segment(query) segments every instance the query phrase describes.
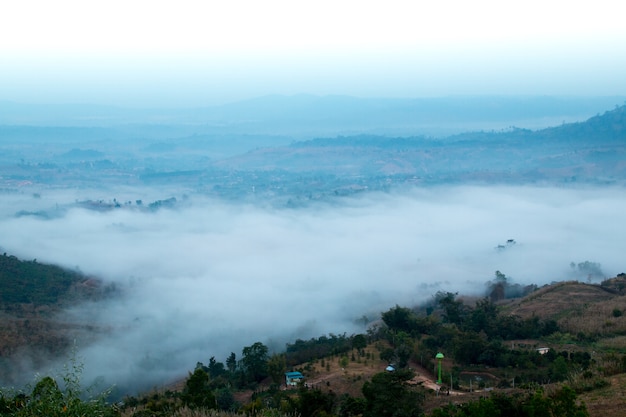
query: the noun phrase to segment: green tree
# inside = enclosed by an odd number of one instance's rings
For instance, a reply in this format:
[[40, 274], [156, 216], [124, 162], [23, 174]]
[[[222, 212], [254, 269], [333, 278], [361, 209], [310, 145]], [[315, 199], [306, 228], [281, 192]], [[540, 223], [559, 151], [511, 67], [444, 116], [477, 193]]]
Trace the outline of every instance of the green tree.
[[328, 416], [333, 415], [335, 409], [337, 404], [337, 396], [332, 392], [325, 393], [318, 389], [309, 389], [301, 387], [298, 393], [297, 412], [301, 417]]
[[497, 308], [490, 299], [485, 298], [476, 302], [475, 308], [470, 313], [467, 325], [471, 331], [472, 330], [476, 332], [484, 331], [489, 336], [494, 336], [498, 331], [497, 323], [498, 319], [498, 313]]
[[222, 362], [217, 362], [214, 356], [212, 356], [209, 361], [208, 369], [210, 377], [212, 378], [216, 378], [224, 374], [226, 371]]
[[501, 272], [498, 269], [495, 273], [495, 280], [487, 282], [488, 289], [488, 293], [490, 301], [495, 302], [500, 300], [506, 298], [506, 292], [508, 285], [507, 279], [506, 275]]
[[181, 399], [185, 405], [192, 407], [215, 408], [216, 404], [215, 398], [209, 385], [209, 375], [203, 368], [197, 368], [189, 377], [186, 381], [185, 386], [181, 395]]
[[339, 414], [340, 417], [354, 417], [359, 416], [364, 414], [366, 407], [366, 403], [365, 399], [361, 398], [356, 398], [346, 394], [342, 399]]
[[229, 372], [233, 373], [236, 371], [237, 367], [237, 362], [236, 355], [233, 351], [231, 353], [226, 360], [226, 365], [229, 371]]
[[410, 309], [396, 305], [396, 306], [387, 311], [388, 312], [383, 313], [381, 317], [383, 321], [389, 328], [394, 330], [401, 331], [410, 332], [412, 328], [412, 322], [415, 315]]
[[357, 334], [352, 337], [352, 345], [353, 349], [357, 349], [358, 352], [361, 357], [363, 355], [363, 351], [367, 346], [367, 340], [364, 334]]
[[458, 325], [462, 324], [466, 314], [466, 309], [462, 302], [463, 301], [456, 300], [457, 293], [444, 292], [440, 291], [435, 294], [435, 299], [437, 303], [444, 311], [443, 316], [444, 322], [452, 323]]
[[395, 362], [396, 357], [395, 350], [391, 348], [384, 348], [380, 353], [379, 355], [380, 359], [389, 363], [390, 364]]
[[550, 411], [550, 403], [544, 394], [543, 390], [538, 390], [532, 394], [528, 400], [523, 404], [523, 409], [526, 416], [539, 417], [552, 417]]
[[262, 342], [257, 342], [252, 345], [242, 349], [242, 362], [246, 376], [249, 381], [259, 382], [269, 375], [267, 367], [268, 359], [268, 348]]
[[457, 361], [463, 364], [478, 364], [480, 355], [485, 351], [487, 344], [486, 338], [480, 336], [480, 334], [473, 332], [464, 332], [457, 335], [452, 346], [454, 350], [454, 356]]
[[[499, 417], [504, 416], [496, 406], [491, 398], [482, 398], [477, 401], [470, 402], [462, 407], [462, 416]], [[506, 415], [506, 417], [511, 417], [513, 416]]]
[[267, 369], [268, 373], [272, 380], [276, 384], [280, 384], [284, 378], [284, 376], [286, 369], [286, 360], [284, 354], [273, 354], [269, 359], [267, 363]]
[[398, 345], [395, 349], [395, 356], [397, 360], [397, 366], [400, 368], [404, 368], [408, 366], [409, 359], [413, 353], [414, 349], [412, 341], [404, 341]]
[[225, 387], [217, 390], [214, 392], [216, 404], [218, 409], [225, 411], [233, 411], [236, 405], [236, 400], [235, 402], [234, 396], [230, 388]]
[[575, 391], [567, 386], [563, 386], [560, 390], [555, 393], [552, 398], [552, 416], [557, 417], [588, 417], [589, 414], [584, 403], [577, 404]]
[[550, 371], [551, 376], [554, 381], [560, 381], [564, 380], [567, 376], [569, 371], [568, 366], [566, 359], [562, 356], [558, 356], [552, 364]]
[[406, 383], [416, 374], [409, 369], [402, 369], [391, 372], [386, 372], [375, 374], [372, 379], [364, 384], [362, 390], [365, 399], [366, 405], [363, 417], [416, 417], [420, 415], [424, 396]]

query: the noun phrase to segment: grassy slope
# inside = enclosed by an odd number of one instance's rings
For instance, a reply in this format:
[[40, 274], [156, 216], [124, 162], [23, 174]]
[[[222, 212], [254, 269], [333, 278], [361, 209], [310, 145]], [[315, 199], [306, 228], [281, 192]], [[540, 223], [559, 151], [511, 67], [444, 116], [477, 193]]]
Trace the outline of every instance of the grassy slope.
[[625, 415], [626, 405], [626, 374], [621, 374], [610, 377], [610, 386], [579, 395], [579, 399], [585, 402], [591, 417], [621, 417]]
[[[563, 330], [575, 335], [579, 332], [596, 331], [598, 340], [590, 346], [579, 346], [579, 348], [626, 353], [626, 311], [624, 315], [616, 317], [612, 314], [614, 309], [626, 310], [626, 297], [620, 294], [616, 289], [620, 282], [605, 287], [577, 282], [562, 282], [547, 286], [521, 299], [515, 299], [502, 307], [509, 313], [524, 317], [537, 316], [543, 319], [555, 319]], [[374, 344], [367, 347], [374, 359], [363, 363], [350, 362], [345, 370], [341, 370], [337, 358], [329, 360], [331, 367], [330, 372], [317, 363], [312, 377], [309, 381], [323, 387], [328, 381], [327, 389], [332, 389], [336, 394], [349, 393], [358, 397], [363, 383], [387, 365], [378, 359], [379, 351]], [[610, 386], [582, 394], [579, 398], [587, 404], [591, 417], [615, 417], [624, 415], [626, 407], [626, 373], [609, 377]], [[459, 403], [484, 396], [485, 392], [466, 393], [450, 396], [437, 396], [432, 392], [426, 397], [425, 410], [431, 410], [451, 402]], [[414, 362], [409, 365], [417, 371], [423, 386], [430, 388], [428, 381], [433, 379], [432, 370], [424, 369]], [[625, 336], [614, 336], [622, 331]]]
[[[536, 316], [542, 319], [555, 319], [562, 330], [575, 336], [580, 332], [590, 334], [595, 334], [600, 338], [626, 334], [626, 296], [620, 294], [611, 287], [606, 287], [576, 282], [561, 282], [543, 288], [519, 300], [514, 300], [503, 307], [510, 314], [526, 317]], [[620, 316], [616, 311], [622, 312]]]

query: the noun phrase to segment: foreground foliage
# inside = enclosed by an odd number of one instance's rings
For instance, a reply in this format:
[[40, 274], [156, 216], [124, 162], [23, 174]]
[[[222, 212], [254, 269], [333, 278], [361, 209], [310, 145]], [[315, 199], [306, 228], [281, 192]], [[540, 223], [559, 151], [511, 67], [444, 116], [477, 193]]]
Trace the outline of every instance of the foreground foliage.
[[434, 410], [430, 416], [435, 417], [481, 417], [485, 416], [492, 417], [588, 417], [589, 414], [584, 403], [577, 403], [576, 394], [571, 388], [565, 386], [550, 395], [546, 395], [543, 390], [538, 390], [532, 393], [508, 395], [500, 393], [494, 393], [488, 398], [484, 398], [459, 405], [451, 404], [445, 407]]
[[97, 417], [114, 417], [120, 415], [115, 407], [107, 403], [106, 399], [111, 394], [109, 390], [104, 391], [95, 396], [90, 395], [91, 389], [82, 390], [80, 383], [80, 379], [82, 372], [82, 365], [72, 361], [71, 366], [66, 368], [65, 374], [60, 377], [61, 387], [56, 379], [49, 376], [44, 376], [37, 381], [29, 394], [22, 392], [11, 393], [5, 392], [0, 392], [0, 416], [15, 417], [68, 417], [82, 416]]

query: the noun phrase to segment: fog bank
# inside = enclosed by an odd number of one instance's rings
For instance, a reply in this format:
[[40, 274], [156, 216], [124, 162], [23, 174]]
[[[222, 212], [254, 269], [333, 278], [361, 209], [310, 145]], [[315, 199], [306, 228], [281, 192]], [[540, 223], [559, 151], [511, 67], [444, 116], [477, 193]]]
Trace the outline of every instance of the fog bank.
[[[6, 200], [0, 221], [1, 249], [20, 258], [63, 265], [120, 285], [124, 296], [114, 301], [83, 306], [67, 313], [72, 321], [97, 323], [108, 330], [99, 341], [76, 340], [85, 364], [85, 380], [103, 378], [106, 385], [116, 384], [122, 389], [143, 389], [169, 382], [213, 356], [222, 362], [232, 350], [239, 358], [242, 347], [260, 340], [274, 351], [283, 350], [285, 342], [324, 334], [365, 331], [355, 320], [365, 315], [373, 319], [392, 305], [414, 305], [430, 298], [437, 290], [481, 294], [497, 269], [517, 283], [539, 285], [557, 280], [578, 279], [569, 262], [598, 261], [608, 278], [625, 270], [622, 239], [626, 234], [626, 195], [622, 189], [565, 189], [534, 187], [437, 187], [400, 194], [371, 194], [298, 209], [280, 209], [248, 205], [234, 205], [193, 195], [176, 209], [162, 209], [154, 213], [124, 208], [103, 212], [72, 208], [49, 220], [31, 216], [13, 217], [15, 211], [35, 205], [53, 207], [62, 197], [51, 192], [34, 201], [29, 195], [2, 196]], [[513, 238], [517, 244], [500, 251], [495, 248]], [[132, 199], [131, 190], [117, 200]]]

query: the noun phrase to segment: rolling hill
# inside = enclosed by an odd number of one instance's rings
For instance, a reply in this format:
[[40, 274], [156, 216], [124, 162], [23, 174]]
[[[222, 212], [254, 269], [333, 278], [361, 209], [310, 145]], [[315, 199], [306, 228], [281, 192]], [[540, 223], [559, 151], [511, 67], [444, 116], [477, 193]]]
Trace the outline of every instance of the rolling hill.
[[[97, 279], [53, 265], [40, 263], [35, 260], [25, 261], [6, 253], [0, 256], [0, 337], [0, 369], [2, 373], [2, 384], [22, 382], [31, 366], [36, 369], [44, 366], [51, 360], [65, 357], [73, 346], [73, 342], [77, 336], [89, 340], [95, 338], [97, 330], [95, 325], [74, 323], [66, 320], [61, 313], [66, 308], [76, 304], [115, 296], [117, 291], [114, 285], [103, 286]], [[33, 363], [23, 360], [27, 357], [31, 358]]]
[[294, 143], [288, 146], [257, 149], [241, 155], [215, 162], [213, 166], [220, 169], [267, 173], [274, 172], [278, 176], [290, 173], [309, 178], [325, 175], [336, 180], [344, 187], [378, 189], [384, 184], [424, 184], [472, 182], [485, 183], [612, 183], [623, 184], [626, 176], [626, 108], [622, 106], [583, 122], [535, 131], [513, 128], [507, 131], [466, 133], [441, 139], [418, 137], [391, 138], [367, 135], [316, 139]]

